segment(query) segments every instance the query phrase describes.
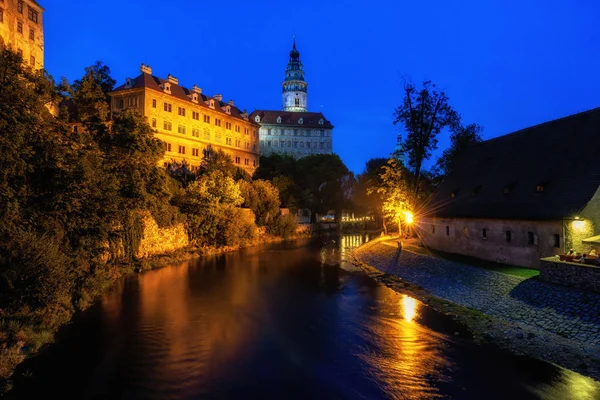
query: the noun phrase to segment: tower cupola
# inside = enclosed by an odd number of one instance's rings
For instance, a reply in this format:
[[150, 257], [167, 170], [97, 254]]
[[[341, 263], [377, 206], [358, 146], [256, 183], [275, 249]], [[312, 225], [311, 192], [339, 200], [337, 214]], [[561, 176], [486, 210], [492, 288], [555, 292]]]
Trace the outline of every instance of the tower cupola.
[[283, 111], [302, 112], [308, 111], [307, 102], [307, 84], [304, 79], [304, 73], [302, 64], [300, 60], [300, 54], [296, 47], [296, 41], [294, 36], [293, 46], [289, 56], [290, 56], [282, 85], [282, 89]]

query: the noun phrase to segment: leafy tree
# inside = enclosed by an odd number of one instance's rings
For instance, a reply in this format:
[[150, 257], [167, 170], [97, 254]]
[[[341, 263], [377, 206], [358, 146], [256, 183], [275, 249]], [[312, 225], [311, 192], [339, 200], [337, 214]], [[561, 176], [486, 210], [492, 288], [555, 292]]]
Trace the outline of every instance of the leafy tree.
[[358, 175], [353, 196], [354, 207], [359, 211], [373, 215], [377, 219], [382, 223], [385, 232], [387, 233], [387, 229], [382, 212], [382, 199], [376, 189], [382, 185], [381, 175], [383, 172], [383, 168], [389, 160], [385, 158], [374, 158], [367, 161], [363, 173]]
[[[401, 231], [401, 220], [405, 212], [412, 210], [408, 189], [405, 178], [403, 175], [403, 169], [398, 160], [392, 158], [380, 169], [382, 170], [378, 186], [369, 188], [369, 194], [377, 193], [380, 197], [382, 202], [382, 212], [385, 218], [398, 224], [399, 234]], [[387, 232], [386, 226], [384, 222], [384, 230]]]
[[453, 169], [459, 159], [469, 147], [482, 141], [481, 133], [483, 129], [477, 124], [472, 123], [466, 126], [462, 126], [458, 123], [452, 127], [451, 142], [450, 147], [446, 149], [437, 161], [436, 167], [441, 175], [444, 176], [448, 175]]
[[431, 152], [437, 148], [437, 135], [445, 128], [456, 122], [457, 115], [448, 102], [448, 98], [444, 92], [438, 90], [436, 86], [429, 81], [425, 81], [420, 91], [410, 82], [405, 83], [403, 104], [397, 107], [394, 114], [394, 124], [400, 124], [406, 132], [406, 138], [402, 146], [407, 153], [409, 166], [414, 170], [413, 188], [415, 201], [419, 196], [421, 173], [423, 162], [431, 157]]
[[241, 194], [244, 199], [244, 206], [251, 209], [254, 213], [256, 217], [256, 224], [259, 226], [265, 226], [272, 222], [277, 215], [280, 214], [280, 204], [279, 193], [276, 187], [269, 182], [264, 180], [256, 180], [251, 182], [243, 181], [239, 181]]

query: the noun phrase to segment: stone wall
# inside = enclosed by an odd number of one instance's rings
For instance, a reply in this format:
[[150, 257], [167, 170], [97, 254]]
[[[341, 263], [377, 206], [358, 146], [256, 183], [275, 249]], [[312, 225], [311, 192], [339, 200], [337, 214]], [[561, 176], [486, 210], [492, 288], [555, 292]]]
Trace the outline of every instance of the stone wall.
[[573, 219], [565, 221], [565, 225], [567, 241], [566, 246], [568, 248], [572, 248], [579, 253], [588, 253], [592, 248], [600, 252], [600, 246], [595, 246], [583, 243], [583, 240], [596, 235], [600, 235], [600, 188], [590, 201], [577, 217], [580, 219]]
[[539, 279], [550, 283], [598, 292], [600, 292], [600, 267], [577, 263], [558, 261], [553, 257], [540, 260], [540, 274]]
[[189, 239], [185, 227], [183, 223], [179, 223], [167, 228], [160, 228], [152, 216], [148, 213], [142, 214], [143, 235], [136, 256], [138, 258], [145, 258], [157, 255], [170, 253], [184, 248], [189, 245]]
[[[564, 252], [564, 230], [563, 221], [535, 221], [452, 218], [422, 218], [417, 225], [417, 230], [421, 239], [426, 246], [440, 251], [466, 255], [495, 262], [533, 268], [538, 268], [540, 258], [553, 256]], [[555, 247], [555, 234], [559, 239], [559, 247]], [[509, 241], [507, 241], [507, 231], [511, 232]], [[534, 239], [532, 244], [529, 239]]]

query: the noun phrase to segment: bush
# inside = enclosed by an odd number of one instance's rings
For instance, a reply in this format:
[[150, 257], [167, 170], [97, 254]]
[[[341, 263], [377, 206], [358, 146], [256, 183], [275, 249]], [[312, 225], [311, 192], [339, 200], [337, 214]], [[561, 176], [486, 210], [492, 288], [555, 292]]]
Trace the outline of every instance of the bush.
[[291, 214], [283, 215], [280, 214], [275, 217], [271, 223], [267, 225], [267, 233], [284, 238], [288, 238], [292, 236], [296, 233], [298, 227], [295, 216]]

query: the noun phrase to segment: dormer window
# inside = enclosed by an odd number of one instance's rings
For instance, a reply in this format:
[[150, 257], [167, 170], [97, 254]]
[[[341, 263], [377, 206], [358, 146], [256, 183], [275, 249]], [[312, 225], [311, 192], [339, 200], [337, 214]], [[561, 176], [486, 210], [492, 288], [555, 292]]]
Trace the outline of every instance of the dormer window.
[[298, 121], [298, 124], [303, 124], [303, 120], [301, 117]]
[[129, 88], [133, 87], [133, 86], [135, 82], [133, 79], [129, 78], [126, 79], [126, 84], [125, 84], [127, 88]]
[[255, 118], [255, 120], [257, 123], [260, 122], [260, 117], [257, 115]]
[[215, 103], [213, 99], [212, 99], [210, 100], [209, 101], [209, 107], [214, 109], [215, 107]]
[[198, 94], [196, 93], [192, 93], [191, 96], [191, 101], [195, 103], [198, 103]]
[[324, 120], [322, 118], [319, 120], [319, 124], [322, 125], [324, 124]]
[[281, 123], [282, 121], [281, 117], [279, 116], [277, 119], [277, 123]]
[[226, 114], [227, 113], [229, 116], [231, 113], [231, 107], [228, 105], [223, 108]]
[[163, 91], [167, 93], [171, 93], [171, 84], [167, 82], [166, 81], [163, 85]]

